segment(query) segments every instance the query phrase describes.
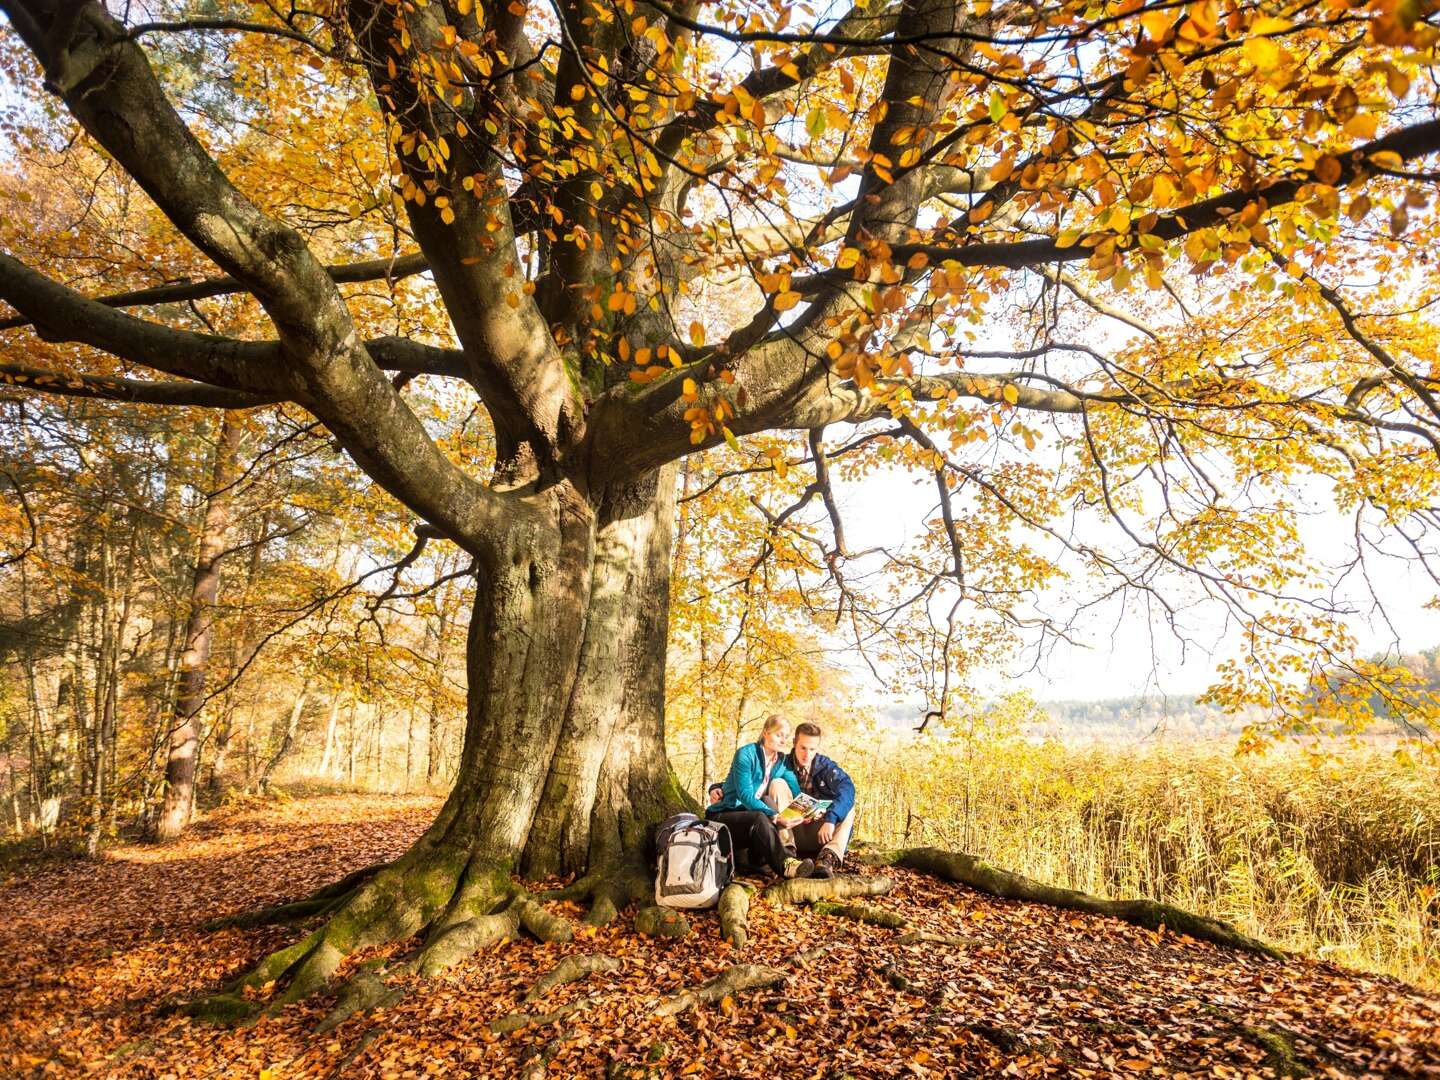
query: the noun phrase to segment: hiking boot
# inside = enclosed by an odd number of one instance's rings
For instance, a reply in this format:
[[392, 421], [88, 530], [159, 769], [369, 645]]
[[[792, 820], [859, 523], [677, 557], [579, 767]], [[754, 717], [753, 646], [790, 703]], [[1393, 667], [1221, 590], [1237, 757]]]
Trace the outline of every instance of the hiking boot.
[[784, 860], [783, 877], [787, 879], [804, 878], [811, 877], [815, 869], [815, 863], [809, 859], [799, 859], [791, 857]]
[[814, 876], [819, 877], [829, 878], [842, 869], [842, 861], [832, 850], [824, 849], [819, 853], [816, 863], [816, 871]]

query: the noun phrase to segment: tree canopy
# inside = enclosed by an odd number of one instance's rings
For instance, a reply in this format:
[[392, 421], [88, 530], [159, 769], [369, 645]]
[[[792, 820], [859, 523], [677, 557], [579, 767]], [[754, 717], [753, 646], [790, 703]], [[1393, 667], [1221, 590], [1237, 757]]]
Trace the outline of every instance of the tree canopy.
[[[314, 414], [366, 472], [437, 532], [482, 557], [521, 513], [511, 495], [567, 480], [593, 491], [725, 442], [742, 458], [730, 471], [775, 481], [801, 470], [800, 503], [819, 499], [832, 528], [813, 530], [794, 509], [767, 510], [767, 544], [825, 576], [860, 640], [881, 632], [888, 611], [846, 581], [882, 561], [895, 606], [919, 599], [947, 679], [982, 625], [1056, 635], [1067, 627], [1032, 601], [1061, 574], [1092, 581], [1091, 595], [1141, 593], [1179, 628], [1176, 574], [1229, 610], [1242, 643], [1213, 691], [1217, 701], [1295, 719], [1356, 712], [1381, 688], [1390, 713], [1422, 724], [1434, 704], [1395, 667], [1355, 660], [1344, 611], [1306, 551], [1302, 511], [1317, 492], [1355, 520], [1357, 560], [1392, 536], [1428, 567], [1440, 424], [1430, 320], [1434, 165], [1433, 4], [1405, 2], [1016, 4], [913, 0], [852, 5], [412, 2], [285, 6], [156, 4], [121, 21], [100, 6], [8, 1], [7, 202], [0, 294], [18, 313], [5, 323], [3, 379], [13, 387], [142, 403], [244, 408], [291, 401]], [[848, 550], [828, 473], [893, 463], [934, 472], [939, 514], [917, 559]], [[438, 446], [413, 380], [444, 379], [478, 398], [495, 436], [493, 476]]]

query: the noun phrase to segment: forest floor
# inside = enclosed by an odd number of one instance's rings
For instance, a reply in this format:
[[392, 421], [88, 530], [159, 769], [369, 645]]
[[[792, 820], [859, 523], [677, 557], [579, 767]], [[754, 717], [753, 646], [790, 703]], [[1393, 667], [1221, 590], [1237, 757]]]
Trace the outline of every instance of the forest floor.
[[[122, 845], [93, 860], [22, 868], [0, 885], [0, 1075], [204, 1078], [515, 1076], [547, 1046], [550, 1076], [702, 1077], [1187, 1076], [1355, 1075], [1440, 1077], [1440, 995], [1301, 958], [1277, 962], [1106, 919], [992, 898], [904, 870], [891, 870], [895, 891], [870, 901], [953, 943], [897, 944], [900, 932], [755, 900], [744, 962], [784, 966], [789, 980], [775, 989], [743, 992], [674, 1018], [649, 1015], [659, 997], [717, 975], [740, 960], [720, 938], [715, 913], [698, 913], [687, 939], [641, 938], [627, 916], [561, 946], [524, 939], [472, 957], [436, 980], [412, 982], [398, 1004], [350, 1019], [324, 1036], [311, 1033], [334, 1000], [317, 998], [245, 1028], [216, 1028], [166, 1008], [177, 999], [200, 995], [298, 933], [294, 926], [204, 931], [207, 919], [299, 896], [355, 868], [400, 854], [433, 816], [439, 800], [365, 795], [234, 805], [208, 816], [173, 846]], [[589, 997], [589, 1005], [554, 1023], [495, 1036], [488, 1022], [516, 1010], [536, 979], [570, 953], [609, 953], [623, 965], [551, 992], [545, 1010]], [[833, 947], [817, 959], [796, 962], [794, 954], [825, 942]], [[556, 903], [551, 908], [578, 918], [580, 909]]]

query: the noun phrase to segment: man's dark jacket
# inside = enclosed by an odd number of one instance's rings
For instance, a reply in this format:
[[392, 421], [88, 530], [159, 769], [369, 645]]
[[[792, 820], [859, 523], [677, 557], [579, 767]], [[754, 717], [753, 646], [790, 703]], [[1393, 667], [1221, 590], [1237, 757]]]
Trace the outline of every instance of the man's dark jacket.
[[[838, 825], [853, 808], [855, 800], [855, 788], [852, 780], [846, 772], [831, 759], [821, 753], [813, 757], [808, 777], [802, 783], [803, 792], [816, 798], [831, 800], [832, 804], [821, 820]], [[792, 751], [786, 755], [784, 762], [798, 777], [802, 774]]]

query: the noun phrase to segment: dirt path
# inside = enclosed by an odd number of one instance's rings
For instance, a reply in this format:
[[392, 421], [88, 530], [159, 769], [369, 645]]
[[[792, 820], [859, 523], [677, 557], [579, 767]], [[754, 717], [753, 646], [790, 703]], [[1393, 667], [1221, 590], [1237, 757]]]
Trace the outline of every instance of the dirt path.
[[[553, 1042], [549, 1076], [845, 1077], [936, 1076], [1268, 1076], [1284, 1070], [1290, 1051], [1315, 1075], [1440, 1076], [1440, 998], [1406, 985], [1307, 961], [1270, 962], [1106, 920], [991, 899], [900, 870], [894, 894], [874, 901], [928, 931], [962, 939], [960, 944], [896, 945], [896, 931], [756, 902], [746, 962], [778, 964], [798, 949], [833, 941], [828, 954], [794, 971], [784, 987], [744, 994], [675, 1019], [647, 1015], [657, 996], [722, 972], [738, 959], [720, 942], [713, 912], [696, 917], [696, 933], [677, 943], [636, 938], [628, 918], [562, 946], [523, 941], [472, 958], [441, 979], [413, 985], [400, 1003], [318, 1037], [310, 1033], [330, 1002], [312, 1002], [243, 1030], [217, 1029], [165, 1011], [167, 1000], [208, 990], [267, 950], [297, 937], [294, 927], [202, 932], [203, 920], [302, 894], [345, 872], [401, 852], [439, 807], [434, 799], [337, 796], [230, 809], [214, 815], [174, 847], [119, 847], [98, 861], [39, 867], [0, 884], [0, 1075], [164, 1077], [326, 1077], [363, 1044], [340, 1076], [516, 1076], [537, 1048]], [[546, 1009], [594, 996], [594, 1004], [555, 1025], [492, 1036], [488, 1022], [515, 1009], [536, 978], [568, 953], [605, 952], [625, 961], [621, 970], [554, 991]]]

